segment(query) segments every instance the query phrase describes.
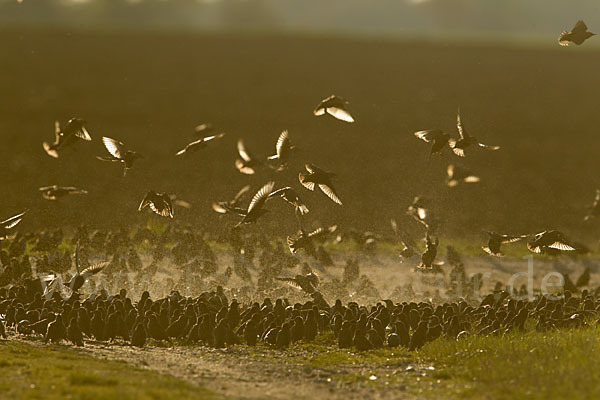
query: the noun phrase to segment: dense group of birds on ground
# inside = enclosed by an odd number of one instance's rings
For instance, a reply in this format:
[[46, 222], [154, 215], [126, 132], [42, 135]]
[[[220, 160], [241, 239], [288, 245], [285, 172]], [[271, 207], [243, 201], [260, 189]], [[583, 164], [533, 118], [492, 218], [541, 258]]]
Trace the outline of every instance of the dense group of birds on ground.
[[[234, 251], [233, 265], [219, 276], [216, 256], [204, 239], [190, 228], [172, 224], [160, 235], [142, 226], [133, 236], [124, 228], [118, 232], [89, 232], [83, 224], [70, 242], [75, 249], [75, 272], [66, 283], [60, 277], [74, 266], [70, 252], [57, 250], [65, 236], [60, 229], [26, 234], [12, 233], [27, 211], [0, 222], [0, 240], [10, 240], [7, 249], [0, 251], [0, 335], [6, 337], [7, 331], [23, 335], [40, 335], [47, 341], [69, 340], [80, 347], [86, 340], [105, 341], [120, 338], [136, 346], [144, 346], [148, 340], [199, 343], [219, 348], [243, 343], [251, 346], [263, 342], [283, 349], [297, 341], [313, 341], [320, 334], [333, 334], [340, 348], [367, 349], [402, 346], [414, 350], [441, 336], [456, 338], [473, 334], [497, 334], [515, 330], [522, 331], [534, 323], [537, 330], [577, 327], [589, 324], [600, 316], [600, 291], [578, 290], [589, 283], [589, 267], [575, 284], [565, 275], [564, 295], [554, 300], [540, 295], [528, 300], [516, 300], [511, 296], [527, 294], [522, 290], [499, 286], [476, 306], [475, 297], [462, 299], [460, 287], [473, 289], [477, 297], [477, 276], [467, 277], [459, 254], [448, 245], [447, 258], [453, 268], [450, 274], [450, 288], [456, 292], [455, 300], [435, 306], [430, 302], [395, 302], [388, 300], [368, 306], [349, 300], [344, 306], [341, 298], [363, 293], [367, 299], [378, 297], [377, 290], [367, 276], [360, 275], [358, 261], [352, 258], [347, 260], [342, 281], [336, 280], [324, 285], [317, 272], [306, 263], [302, 264], [302, 274], [284, 276], [287, 270], [301, 264], [295, 255], [301, 250], [321, 268], [334, 264], [322, 242], [352, 240], [366, 253], [374, 250], [379, 242], [387, 240], [401, 245], [400, 257], [407, 259], [420, 255], [416, 243], [395, 220], [390, 220], [394, 236], [385, 239], [371, 232], [340, 232], [336, 225], [305, 231], [303, 220], [310, 212], [300, 193], [290, 184], [280, 187], [270, 180], [257, 190], [246, 206], [245, 200], [251, 192], [250, 186], [244, 186], [231, 200], [214, 202], [212, 210], [221, 215], [233, 215], [242, 218], [219, 240], [227, 243]], [[174, 290], [166, 297], [153, 301], [148, 290], [135, 303], [122, 288], [118, 295], [109, 295], [103, 288], [82, 301], [80, 290], [91, 276], [103, 272], [130, 270], [139, 274], [154, 275], [167, 255], [192, 275], [202, 279], [210, 277], [217, 290], [203, 292], [198, 297], [187, 297]], [[556, 229], [533, 234], [503, 234], [487, 231], [488, 243], [481, 249], [491, 256], [503, 256], [500, 246], [528, 238], [527, 247], [532, 253], [587, 252], [585, 246], [572, 242]], [[463, 160], [475, 148], [496, 151], [500, 146], [484, 144], [469, 133], [458, 110], [456, 122], [457, 138], [440, 129], [418, 130], [414, 137], [431, 144], [429, 157], [448, 150]], [[263, 168], [279, 172], [286, 170], [296, 150], [288, 130], [283, 130], [276, 141], [275, 154], [262, 159], [251, 153], [242, 138], [237, 140], [238, 158], [233, 162], [238, 171], [246, 175], [259, 174]], [[267, 212], [266, 203], [279, 197], [292, 207], [298, 224], [298, 233], [274, 244], [264, 233], [243, 233], [243, 226], [256, 223]], [[440, 223], [422, 196], [416, 196], [406, 213], [424, 227], [425, 247], [416, 270], [441, 274], [443, 262], [437, 260], [439, 239], [435, 236]], [[257, 275], [256, 293], [268, 293], [280, 281], [296, 288], [311, 300], [291, 304], [287, 296], [277, 297], [274, 304], [268, 296], [262, 302], [229, 300], [223, 287], [234, 273], [243, 281], [253, 286], [250, 269]], [[93, 140], [82, 118], [72, 118], [65, 124], [55, 123], [54, 143], [43, 142], [42, 147], [50, 157], [59, 158], [63, 149]], [[336, 175], [307, 161], [297, 177], [300, 186], [312, 192], [318, 190], [338, 206], [343, 204], [332, 182]], [[142, 155], [115, 138], [101, 137], [108, 155], [97, 156], [98, 160], [123, 164], [123, 178]], [[174, 218], [174, 204], [189, 208], [188, 203], [168, 194], [149, 190], [138, 206], [139, 212], [147, 207], [161, 217]], [[347, 123], [355, 122], [345, 99], [332, 94], [321, 101], [312, 113], [318, 117], [326, 115]], [[189, 156], [225, 136], [223, 132], [212, 134], [215, 127], [205, 122], [194, 129], [199, 138], [184, 146], [175, 156]], [[463, 165], [449, 164], [446, 170], [448, 187], [479, 182], [480, 178]], [[46, 200], [53, 201], [66, 196], [87, 194], [87, 190], [69, 186], [50, 185], [38, 189]], [[560, 34], [559, 44], [565, 46], [572, 42], [579, 45], [592, 35], [580, 20], [571, 31]], [[598, 190], [589, 214], [584, 218], [587, 222], [600, 214], [600, 194]], [[143, 245], [150, 249], [152, 262], [145, 268], [137, 249]], [[93, 264], [89, 261], [92, 251], [98, 256], [112, 259]], [[38, 251], [34, 278], [29, 254]], [[326, 289], [329, 298], [337, 298], [332, 307], [322, 293]], [[411, 288], [398, 288], [406, 294]]]

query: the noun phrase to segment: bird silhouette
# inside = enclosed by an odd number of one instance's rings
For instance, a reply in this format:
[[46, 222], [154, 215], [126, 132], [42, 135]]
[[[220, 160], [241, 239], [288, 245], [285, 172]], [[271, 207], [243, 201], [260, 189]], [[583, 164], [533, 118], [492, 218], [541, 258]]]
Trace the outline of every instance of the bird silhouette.
[[66, 196], [71, 195], [87, 194], [88, 192], [85, 190], [74, 187], [69, 187], [54, 185], [49, 186], [41, 187], [40, 186], [39, 190], [42, 194], [43, 198], [53, 201]]
[[348, 101], [342, 98], [335, 95], [331, 95], [320, 102], [313, 112], [314, 116], [320, 116], [328, 114], [337, 119], [345, 122], [352, 123], [354, 122], [354, 119], [347, 109]]
[[296, 148], [293, 146], [289, 137], [289, 132], [285, 129], [280, 135], [276, 143], [276, 154], [272, 155], [267, 158], [269, 160], [278, 160], [279, 166], [275, 169], [278, 171], [282, 171], [286, 168], [291, 156], [292, 151]]
[[208, 147], [207, 142], [224, 137], [226, 133], [221, 133], [216, 135], [203, 137], [186, 145], [184, 148], [176, 153], [176, 156], [180, 156], [192, 153], [205, 148]]
[[342, 204], [330, 179], [337, 175], [336, 174], [324, 171], [313, 164], [308, 163], [304, 165], [307, 173], [300, 172], [299, 177], [300, 183], [307, 189], [311, 191], [315, 191], [315, 185], [318, 185], [322, 192], [337, 204], [342, 205]]
[[562, 233], [558, 231], [554, 230], [548, 230], [536, 234], [533, 241], [526, 243], [529, 250], [535, 253], [546, 253], [549, 249], [553, 249], [561, 251], [574, 251], [577, 249], [571, 245], [570, 245]]
[[135, 151], [127, 149], [123, 143], [111, 138], [107, 137], [102, 137], [102, 141], [105, 147], [110, 155], [107, 157], [97, 156], [97, 160], [98, 159], [102, 161], [119, 162], [124, 164], [123, 176], [126, 176], [127, 171], [132, 168], [135, 161], [140, 158], [143, 158], [143, 156]]
[[485, 252], [493, 256], [501, 257], [505, 255], [500, 250], [501, 244], [512, 243], [516, 242], [522, 239], [527, 237], [527, 235], [504, 235], [500, 234], [490, 231], [483, 231], [488, 234], [489, 238], [487, 247], [481, 247]]
[[61, 128], [59, 121], [55, 121], [55, 141], [52, 143], [43, 142], [43, 147], [48, 155], [54, 158], [59, 158], [59, 150], [64, 147], [74, 143], [79, 139], [86, 141], [91, 141], [92, 139], [85, 127], [86, 121], [80, 118], [71, 118], [67, 123], [64, 128]]
[[425, 130], [414, 132], [414, 135], [427, 143], [431, 143], [431, 147], [430, 151], [429, 158], [434, 154], [441, 154], [445, 146], [449, 144], [450, 135], [441, 130], [437, 129], [431, 130]]
[[564, 31], [559, 35], [558, 42], [561, 46], [569, 46], [570, 42], [572, 42], [580, 46], [583, 42], [596, 34], [589, 32], [587, 27], [585, 23], [580, 19], [574, 26], [570, 32]]
[[157, 193], [151, 189], [145, 196], [138, 207], [138, 211], [140, 211], [148, 205], [152, 211], [160, 216], [173, 218], [173, 208], [170, 196], [165, 193]]
[[274, 182], [272, 181], [265, 184], [253, 197], [247, 210], [243, 214], [243, 219], [234, 227], [238, 227], [243, 224], [247, 224], [255, 222], [258, 218], [269, 211], [263, 208], [263, 207], [274, 187]]
[[294, 277], [278, 277], [274, 279], [285, 282], [291, 286], [298, 289], [302, 290], [308, 294], [312, 294], [318, 286], [320, 282], [319, 276], [314, 270], [304, 275], [299, 274]]
[[460, 109], [457, 114], [457, 128], [459, 135], [459, 140], [453, 138], [449, 139], [449, 144], [455, 154], [460, 157], [465, 157], [465, 149], [472, 145], [476, 145], [482, 148], [489, 150], [499, 150], [501, 146], [494, 146], [486, 145], [478, 141], [475, 137], [471, 136], [468, 132], [464, 127], [462, 123], [460, 113]]
[[289, 187], [283, 187], [285, 188], [278, 189], [272, 192], [269, 196], [269, 198], [277, 197], [281, 197], [285, 201], [294, 207], [296, 213], [303, 215], [308, 214], [309, 210], [305, 204], [300, 198], [297, 192], [293, 188]]

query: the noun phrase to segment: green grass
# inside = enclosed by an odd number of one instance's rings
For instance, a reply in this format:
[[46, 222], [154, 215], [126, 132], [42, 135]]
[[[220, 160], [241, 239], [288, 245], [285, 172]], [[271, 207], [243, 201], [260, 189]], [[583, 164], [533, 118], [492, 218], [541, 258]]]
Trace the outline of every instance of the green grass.
[[0, 399], [62, 399], [66, 398], [87, 399], [211, 399], [216, 397], [206, 389], [194, 386], [171, 377], [135, 368], [123, 362], [96, 359], [72, 349], [59, 346], [40, 347], [12, 341], [0, 343]]

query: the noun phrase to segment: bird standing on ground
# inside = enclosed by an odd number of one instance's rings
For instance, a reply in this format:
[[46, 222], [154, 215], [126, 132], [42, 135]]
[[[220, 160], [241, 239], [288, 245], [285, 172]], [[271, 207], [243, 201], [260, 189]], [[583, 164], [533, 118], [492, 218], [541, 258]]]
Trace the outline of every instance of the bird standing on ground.
[[226, 133], [219, 133], [221, 134], [211, 136], [207, 136], [192, 142], [188, 144], [181, 150], [176, 153], [176, 156], [180, 156], [185, 154], [189, 154], [205, 148], [209, 145], [205, 144], [210, 141], [224, 137]]
[[43, 141], [43, 147], [47, 154], [54, 158], [58, 158], [59, 156], [58, 150], [65, 146], [72, 144], [79, 138], [85, 141], [91, 141], [92, 139], [85, 127], [86, 120], [78, 118], [71, 118], [67, 123], [64, 128], [61, 129], [60, 123], [55, 120], [55, 141], [51, 144]]
[[127, 149], [123, 143], [111, 138], [107, 137], [102, 137], [102, 141], [107, 150], [111, 155], [107, 157], [96, 156], [99, 160], [103, 161], [120, 162], [124, 164], [123, 176], [126, 176], [127, 171], [132, 168], [133, 164], [138, 158], [142, 158], [142, 155], [134, 151]]
[[488, 150], [499, 150], [501, 146], [492, 146], [486, 145], [480, 142], [474, 137], [469, 134], [462, 124], [459, 110], [457, 114], [457, 128], [459, 135], [459, 139], [449, 139], [449, 144], [453, 151], [456, 155], [461, 157], [465, 157], [465, 149], [472, 145], [478, 145], [478, 146]]
[[86, 194], [89, 193], [85, 190], [72, 187], [66, 187], [55, 185], [51, 185], [53, 186], [40, 187], [39, 190], [42, 194], [43, 198], [50, 200], [56, 200], [63, 197], [70, 195]]
[[12, 236], [8, 232], [20, 223], [26, 211], [11, 217], [1, 222], [0, 223], [0, 240], [8, 239]]
[[337, 194], [330, 179], [336, 175], [336, 174], [324, 171], [312, 164], [308, 163], [304, 165], [308, 173], [301, 172], [299, 175], [299, 181], [305, 188], [313, 192], [317, 184], [322, 192], [337, 204], [342, 205], [342, 203]]
[[485, 231], [489, 236], [489, 238], [487, 247], [481, 247], [485, 252], [493, 256], [501, 257], [505, 255], [500, 250], [501, 244], [512, 243], [516, 242], [528, 236], [525, 235], [503, 235], [490, 231]]
[[586, 40], [596, 34], [587, 31], [587, 27], [585, 23], [580, 19], [575, 25], [570, 32], [564, 31], [559, 35], [558, 42], [561, 46], [569, 46], [570, 42], [580, 45]]
[[354, 119], [347, 109], [348, 101], [342, 98], [335, 95], [331, 95], [320, 102], [318, 106], [314, 109], [313, 114], [316, 116], [320, 116], [328, 114], [339, 120], [350, 123], [354, 123]]
[[148, 206], [157, 214], [164, 217], [168, 217], [173, 218], [173, 208], [170, 196], [165, 193], [157, 193], [151, 189], [146, 195], [140, 204], [138, 210], [139, 211]]

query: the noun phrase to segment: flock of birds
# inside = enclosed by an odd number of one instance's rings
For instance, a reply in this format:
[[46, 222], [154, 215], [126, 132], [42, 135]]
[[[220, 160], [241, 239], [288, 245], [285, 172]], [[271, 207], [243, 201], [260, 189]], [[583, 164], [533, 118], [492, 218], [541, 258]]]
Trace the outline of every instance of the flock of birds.
[[[29, 270], [24, 250], [34, 236], [39, 250], [54, 251], [63, 233], [46, 231], [38, 235], [20, 236], [12, 232], [27, 213], [23, 212], [0, 222], [0, 240], [10, 239], [9, 253], [0, 250], [0, 261], [5, 268], [2, 275], [13, 286], [0, 288], [0, 335], [6, 337], [7, 328], [24, 335], [38, 334], [53, 342], [67, 339], [77, 345], [83, 345], [84, 339], [100, 341], [121, 339], [143, 347], [148, 340], [198, 342], [218, 348], [243, 343], [253, 346], [260, 340], [282, 349], [299, 340], [312, 341], [320, 334], [332, 333], [340, 348], [370, 349], [385, 346], [403, 346], [413, 350], [440, 336], [458, 338], [472, 334], [496, 334], [513, 330], [525, 330], [531, 320], [536, 321], [535, 329], [542, 330], [585, 325], [600, 316], [600, 292], [583, 290], [580, 297], [571, 296], [589, 281], [589, 268], [576, 285], [567, 279], [564, 297], [553, 301], [541, 295], [530, 301], [511, 299], [511, 292], [498, 288], [475, 307], [462, 300], [436, 306], [423, 302], [394, 304], [390, 299], [368, 307], [351, 301], [344, 306], [339, 297], [331, 307], [319, 290], [320, 276], [305, 263], [302, 274], [282, 278], [283, 265], [296, 266], [299, 261], [293, 257], [300, 250], [327, 266], [329, 256], [319, 242], [336, 234], [337, 226], [322, 227], [310, 232], [305, 230], [303, 220], [310, 211], [298, 191], [291, 186], [275, 187], [275, 182], [269, 180], [254, 194], [247, 206], [242, 205], [251, 188], [244, 186], [232, 200], [213, 203], [213, 211], [223, 215], [234, 215], [241, 218], [230, 232], [229, 242], [235, 249], [234, 270], [241, 277], [248, 280], [247, 266], [253, 262], [255, 243], [262, 245], [261, 264], [270, 265], [259, 272], [259, 281], [283, 281], [309, 295], [312, 300], [291, 305], [286, 298], [243, 304], [228, 299], [221, 285], [196, 297], [184, 297], [175, 289], [169, 296], [153, 301], [146, 290], [135, 304], [124, 289], [112, 297], [102, 289], [82, 301], [79, 291], [90, 277], [112, 266], [141, 265], [140, 257], [124, 232], [91, 239], [84, 227], [79, 229], [75, 241], [75, 274], [64, 284], [55, 271], [33, 278], [17, 273]], [[299, 230], [297, 235], [287, 237], [286, 242], [290, 254], [284, 255], [278, 243], [273, 250], [265, 237], [257, 239], [250, 247], [240, 235], [241, 226], [256, 223], [267, 211], [267, 201], [280, 198], [293, 207]], [[577, 252], [586, 250], [582, 246], [572, 243], [559, 231], [549, 230], [530, 235], [501, 234], [487, 231], [488, 243], [482, 249], [491, 256], [503, 256], [500, 246], [530, 237], [526, 247], [533, 253]], [[466, 130], [458, 110], [456, 125], [458, 138], [439, 129], [423, 130], [414, 133], [415, 137], [431, 145], [429, 156], [442, 153], [447, 149], [462, 159], [474, 148], [496, 151], [501, 147], [482, 143]], [[243, 140], [237, 140], [238, 159], [233, 163], [241, 174], [253, 175], [265, 167], [279, 172], [286, 170], [296, 150], [286, 129], [278, 137], [273, 155], [261, 160], [249, 152]], [[437, 250], [440, 242], [435, 236], [439, 223], [421, 196], [417, 196], [406, 212], [425, 228], [425, 248], [416, 270], [440, 272]], [[43, 142], [43, 148], [50, 157], [58, 158], [64, 148], [93, 140], [83, 119], [73, 117], [63, 126], [56, 121], [54, 143]], [[340, 207], [342, 202], [333, 184], [335, 174], [307, 162], [298, 176], [299, 185], [310, 191], [318, 190]], [[187, 230], [176, 231], [174, 227], [166, 233], [178, 238], [172, 257], [186, 263], [194, 252], [208, 265], [216, 263], [209, 247]], [[108, 155], [96, 157], [102, 161], [122, 163], [124, 178], [142, 155], [114, 138], [101, 137]], [[139, 211], [147, 207], [161, 217], [174, 218], [173, 203], [189, 208], [187, 203], [170, 195], [149, 190], [139, 205]], [[320, 102], [313, 112], [315, 116], [327, 115], [347, 123], [355, 122], [345, 99], [332, 94]], [[225, 133], [206, 135], [214, 129], [210, 123], [196, 126], [196, 133], [201, 136], [176, 153], [177, 157], [191, 154], [224, 137]], [[481, 179], [465, 168], [452, 164], [447, 167], [447, 185], [451, 187], [464, 183], [476, 183]], [[152, 244], [153, 266], [167, 253], [163, 237], [141, 229], [138, 239]], [[39, 188], [44, 199], [55, 200], [66, 196], [87, 194], [85, 189], [53, 185]], [[402, 244], [400, 257], [409, 258], [417, 254], [416, 244], [395, 221], [390, 220], [398, 243]], [[571, 31], [560, 34], [559, 44], [566, 46], [571, 42], [579, 45], [592, 36], [582, 20]], [[112, 254], [114, 260], [91, 264], [79, 242], [92, 247], [105, 248], [105, 254]], [[71, 269], [71, 260], [67, 252], [52, 262], [45, 256], [38, 270]], [[379, 239], [376, 234], [352, 232], [353, 239], [365, 250], [371, 249]], [[344, 272], [344, 280], [353, 281], [359, 277], [357, 262], [349, 259]], [[600, 193], [599, 189], [585, 221], [600, 216]], [[122, 257], [116, 249], [127, 245], [128, 257]], [[217, 268], [200, 269], [202, 274], [214, 275]], [[61, 295], [62, 285], [69, 289], [70, 295], [66, 298]], [[14, 275], [5, 272], [8, 265]]]

